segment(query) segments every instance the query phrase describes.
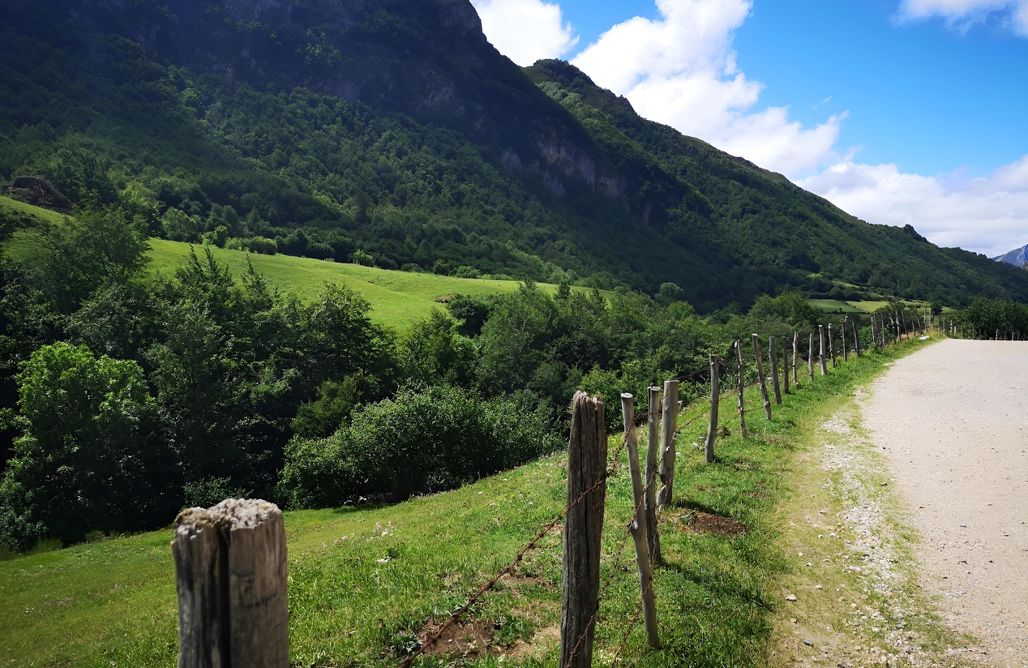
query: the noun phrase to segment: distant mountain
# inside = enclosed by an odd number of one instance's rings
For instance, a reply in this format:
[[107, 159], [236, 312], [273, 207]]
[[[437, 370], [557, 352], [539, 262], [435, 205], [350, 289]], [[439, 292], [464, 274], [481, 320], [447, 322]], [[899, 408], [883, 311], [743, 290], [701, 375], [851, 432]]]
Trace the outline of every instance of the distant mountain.
[[598, 87], [581, 71], [562, 61], [544, 61], [522, 70], [491, 47], [469, 0], [6, 0], [0, 30], [0, 177], [43, 175], [74, 201], [116, 202], [147, 222], [154, 234], [180, 240], [198, 240], [201, 234], [273, 238], [282, 252], [347, 260], [356, 251], [380, 266], [473, 275], [479, 272], [553, 281], [569, 278], [603, 287], [627, 286], [654, 293], [663, 282], [677, 282], [697, 309], [748, 303], [761, 293], [796, 289], [823, 296], [894, 295], [960, 304], [976, 294], [1028, 300], [1028, 275], [966, 251], [934, 247], [914, 230], [864, 223], [776, 174], [636, 115], [628, 101]]
[[1028, 244], [1020, 248], [1015, 249], [1005, 254], [992, 258], [994, 261], [1014, 265], [1014, 266], [1024, 268], [1026, 265], [1026, 255], [1028, 255]]

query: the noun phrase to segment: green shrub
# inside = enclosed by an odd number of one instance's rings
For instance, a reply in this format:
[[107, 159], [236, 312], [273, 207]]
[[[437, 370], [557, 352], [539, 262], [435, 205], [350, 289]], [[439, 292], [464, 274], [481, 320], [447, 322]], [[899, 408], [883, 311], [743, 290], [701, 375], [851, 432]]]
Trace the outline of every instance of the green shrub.
[[286, 463], [280, 479], [280, 493], [292, 507], [315, 507], [332, 506], [367, 498], [403, 499], [414, 494], [450, 489], [522, 463], [561, 446], [549, 412], [535, 408], [526, 399], [506, 397], [486, 400], [464, 389], [436, 385], [421, 391], [408, 388], [400, 391], [395, 398], [369, 405], [353, 413], [352, 423], [326, 439], [292, 441], [286, 451]]

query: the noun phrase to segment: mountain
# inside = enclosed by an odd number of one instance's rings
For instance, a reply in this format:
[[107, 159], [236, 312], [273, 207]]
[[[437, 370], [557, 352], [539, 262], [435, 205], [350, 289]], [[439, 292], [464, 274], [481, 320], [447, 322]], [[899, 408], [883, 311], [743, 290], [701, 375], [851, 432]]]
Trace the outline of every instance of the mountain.
[[43, 175], [74, 201], [118, 204], [146, 221], [154, 234], [178, 240], [237, 238], [240, 245], [275, 242], [281, 252], [346, 260], [355, 253], [385, 268], [423, 269], [463, 275], [489, 274], [655, 291], [664, 282], [676, 282], [700, 310], [747, 303], [761, 293], [797, 289], [821, 296], [895, 295], [961, 304], [976, 294], [1028, 299], [1028, 276], [975, 254], [932, 246], [913, 229], [866, 224], [776, 174], [636, 115], [629, 102], [604, 90], [568, 63], [545, 60], [523, 71], [489, 45], [469, 0], [8, 0], [0, 33], [0, 176]]
[[1025, 268], [1026, 264], [1026, 255], [1028, 255], [1028, 245], [1013, 250], [1005, 254], [992, 258], [994, 261], [1009, 264], [1016, 267]]

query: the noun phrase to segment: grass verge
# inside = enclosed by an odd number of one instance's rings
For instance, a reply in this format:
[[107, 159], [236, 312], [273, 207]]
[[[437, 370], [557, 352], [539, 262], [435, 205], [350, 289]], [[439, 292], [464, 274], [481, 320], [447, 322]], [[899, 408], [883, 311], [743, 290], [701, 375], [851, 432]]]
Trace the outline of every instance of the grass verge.
[[[735, 395], [723, 397], [720, 423], [728, 435], [719, 440], [717, 463], [704, 465], [700, 443], [707, 422], [701, 418], [680, 430], [676, 502], [661, 515], [662, 541], [666, 566], [656, 570], [655, 587], [663, 648], [647, 650], [642, 624], [628, 625], [638, 609], [638, 578], [625, 528], [631, 512], [631, 490], [626, 466], [610, 481], [604, 534], [601, 608], [598, 620], [596, 661], [608, 665], [618, 656], [629, 665], [763, 665], [767, 659], [777, 612], [783, 609], [782, 582], [797, 566], [781, 544], [782, 519], [776, 507], [794, 496], [805, 470], [796, 456], [810, 445], [809, 430], [893, 359], [923, 345], [913, 341], [842, 364], [827, 377], [804, 383], [785, 398], [769, 423], [759, 411], [748, 413], [750, 435], [742, 439], [736, 432]], [[540, 526], [560, 512], [566, 491], [564, 456], [560, 453], [458, 490], [379, 508], [288, 512], [285, 521], [288, 536], [291, 658], [294, 666], [390, 666], [417, 645], [426, 628], [460, 604], [483, 581], [501, 568]], [[145, 666], [173, 664], [176, 653], [176, 615], [169, 530], [164, 530], [0, 562], [0, 666]], [[442, 654], [423, 658], [418, 665], [553, 665], [558, 648], [561, 536], [557, 530], [469, 614]], [[745, 527], [745, 533], [721, 536], [692, 529], [691, 520], [705, 512], [734, 519]], [[701, 412], [700, 405], [684, 408], [680, 425]], [[758, 401], [750, 389], [746, 403]]]

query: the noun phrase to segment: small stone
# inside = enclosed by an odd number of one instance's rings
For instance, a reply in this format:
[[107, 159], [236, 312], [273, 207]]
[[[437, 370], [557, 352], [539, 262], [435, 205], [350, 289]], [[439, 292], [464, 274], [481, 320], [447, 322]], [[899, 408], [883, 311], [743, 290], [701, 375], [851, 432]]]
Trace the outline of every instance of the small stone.
[[789, 601], [790, 602], [796, 602], [798, 599], [796, 595], [792, 594], [789, 594], [785, 596], [785, 600]]
[[813, 646], [813, 641], [809, 639], [805, 639], [804, 638], [803, 643], [808, 646]]

